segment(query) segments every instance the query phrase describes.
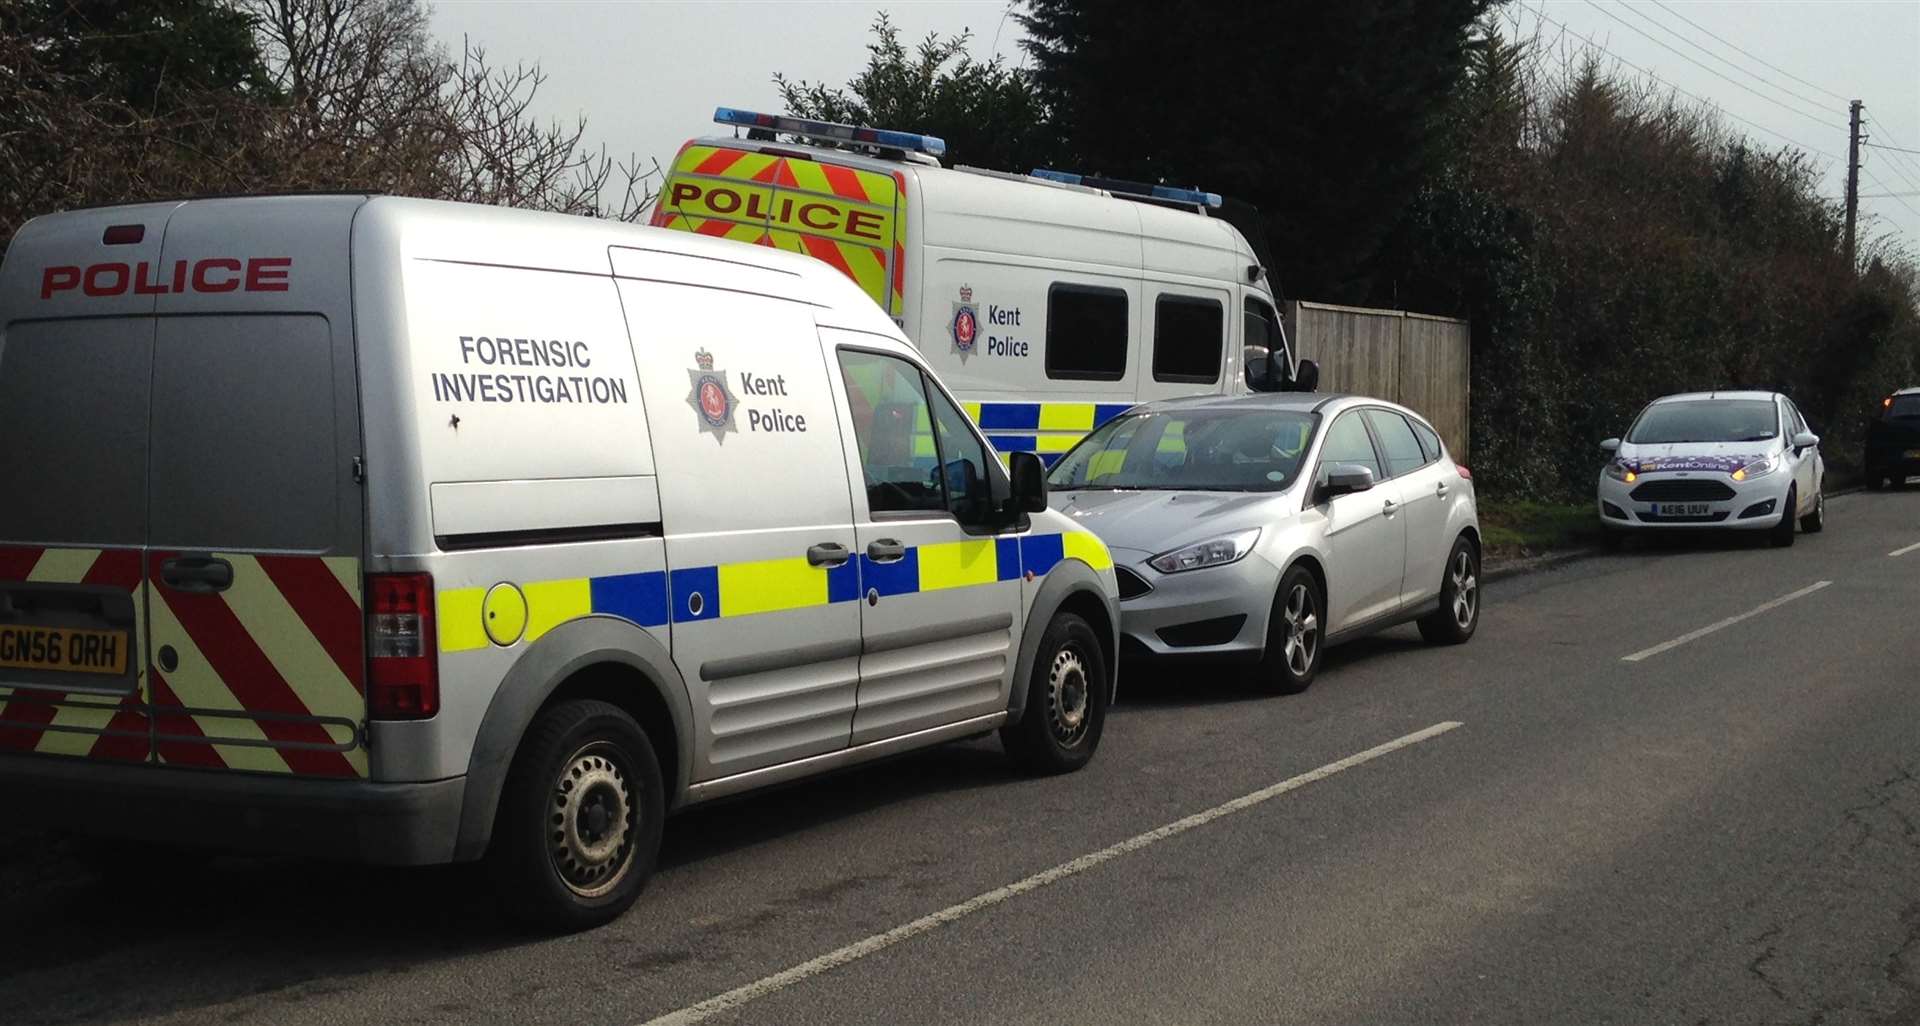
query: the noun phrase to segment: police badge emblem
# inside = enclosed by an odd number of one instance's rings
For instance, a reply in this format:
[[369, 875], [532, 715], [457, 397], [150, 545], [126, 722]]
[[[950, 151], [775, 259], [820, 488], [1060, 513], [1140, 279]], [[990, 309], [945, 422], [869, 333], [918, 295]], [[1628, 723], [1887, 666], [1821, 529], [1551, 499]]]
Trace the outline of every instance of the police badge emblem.
[[724, 434], [737, 431], [735, 416], [738, 400], [728, 387], [724, 371], [714, 369], [714, 356], [703, 348], [695, 353], [696, 368], [689, 370], [691, 390], [687, 400], [697, 415], [699, 430], [712, 433], [718, 442], [724, 443]]
[[978, 315], [973, 303], [973, 291], [970, 286], [963, 285], [959, 290], [959, 300], [953, 304], [953, 311], [949, 329], [953, 349], [961, 358], [963, 363], [975, 352], [978, 339]]

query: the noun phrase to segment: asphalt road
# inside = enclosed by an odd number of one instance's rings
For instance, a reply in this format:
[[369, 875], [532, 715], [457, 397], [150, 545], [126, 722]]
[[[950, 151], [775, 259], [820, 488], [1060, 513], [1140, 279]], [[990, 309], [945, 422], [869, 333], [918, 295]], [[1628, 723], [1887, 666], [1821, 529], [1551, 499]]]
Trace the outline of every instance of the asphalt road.
[[[639, 1024], [676, 1013], [693, 1022], [716, 996], [747, 987], [746, 1000], [704, 1020], [733, 1023], [1914, 1023], [1920, 1016], [1920, 551], [1888, 555], [1920, 541], [1920, 491], [1832, 499], [1827, 531], [1784, 551], [1741, 542], [1660, 546], [1493, 584], [1478, 637], [1466, 648], [1427, 649], [1408, 628], [1331, 652], [1322, 678], [1302, 697], [1260, 698], [1194, 673], [1134, 673], [1093, 766], [1073, 777], [1029, 781], [1011, 773], [992, 740], [961, 745], [680, 817], [670, 824], [662, 869], [635, 911], [608, 929], [561, 939], [526, 939], [499, 925], [473, 870], [380, 871], [288, 860], [222, 860], [202, 873], [106, 883], [22, 825], [0, 826], [0, 1021], [19, 1023], [174, 1022]], [[1761, 612], [1630, 663], [1636, 654], [1789, 596]]]

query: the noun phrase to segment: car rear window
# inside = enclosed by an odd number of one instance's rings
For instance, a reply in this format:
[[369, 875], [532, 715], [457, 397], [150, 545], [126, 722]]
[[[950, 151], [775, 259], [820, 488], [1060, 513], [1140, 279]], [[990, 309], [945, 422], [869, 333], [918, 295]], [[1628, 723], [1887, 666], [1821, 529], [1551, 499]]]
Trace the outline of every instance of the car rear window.
[[1920, 393], [1893, 396], [1885, 414], [1888, 418], [1920, 418]]

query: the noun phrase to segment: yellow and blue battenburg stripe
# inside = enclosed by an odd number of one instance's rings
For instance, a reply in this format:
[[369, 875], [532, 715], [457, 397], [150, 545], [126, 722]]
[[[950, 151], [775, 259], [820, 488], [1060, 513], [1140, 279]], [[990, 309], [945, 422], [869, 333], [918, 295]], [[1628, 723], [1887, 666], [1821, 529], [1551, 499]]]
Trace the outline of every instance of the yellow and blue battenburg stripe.
[[[825, 572], [801, 558], [747, 562], [521, 584], [528, 608], [524, 640], [533, 641], [564, 622], [591, 615], [616, 616], [648, 628], [857, 601], [869, 590], [886, 597], [1017, 580], [1029, 573], [1041, 577], [1065, 559], [1077, 559], [1098, 570], [1114, 566], [1106, 546], [1090, 532], [1079, 532], [974, 540], [908, 547], [904, 558], [879, 564], [863, 554]], [[440, 651], [457, 652], [489, 647], [482, 610], [487, 587], [444, 590], [438, 593]]]
[[1089, 432], [1131, 408], [1134, 403], [1040, 402], [965, 402], [966, 410], [997, 450], [1003, 453], [1022, 451], [1035, 452], [1048, 467]]

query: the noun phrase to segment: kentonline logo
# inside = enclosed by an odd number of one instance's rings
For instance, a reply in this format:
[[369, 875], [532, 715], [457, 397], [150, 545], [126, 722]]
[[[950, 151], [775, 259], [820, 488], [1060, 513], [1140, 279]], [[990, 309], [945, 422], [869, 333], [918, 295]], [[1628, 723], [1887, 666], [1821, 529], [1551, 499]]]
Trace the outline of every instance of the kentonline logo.
[[110, 297], [128, 294], [157, 295], [172, 293], [288, 292], [292, 257], [259, 257], [247, 258], [215, 257], [192, 262], [181, 260], [170, 265], [103, 263], [83, 267], [69, 265], [44, 268], [40, 296], [43, 301], [77, 289], [87, 297]]

